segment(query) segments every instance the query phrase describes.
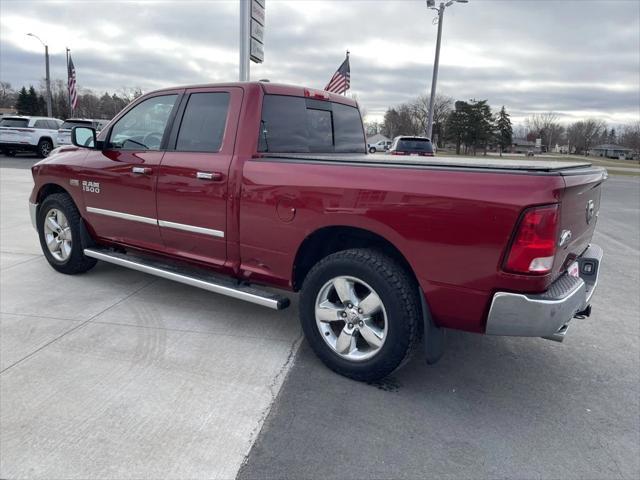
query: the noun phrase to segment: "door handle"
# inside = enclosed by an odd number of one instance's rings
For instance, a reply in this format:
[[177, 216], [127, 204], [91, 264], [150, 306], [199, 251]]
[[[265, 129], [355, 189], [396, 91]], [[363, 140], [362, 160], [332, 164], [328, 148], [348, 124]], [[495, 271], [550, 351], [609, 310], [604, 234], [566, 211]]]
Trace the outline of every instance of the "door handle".
[[132, 173], [137, 174], [144, 174], [146, 175], [151, 173], [151, 168], [141, 167], [132, 167]]
[[223, 177], [222, 173], [218, 172], [197, 172], [195, 176], [199, 179], [206, 180], [212, 180], [214, 181], [221, 180]]

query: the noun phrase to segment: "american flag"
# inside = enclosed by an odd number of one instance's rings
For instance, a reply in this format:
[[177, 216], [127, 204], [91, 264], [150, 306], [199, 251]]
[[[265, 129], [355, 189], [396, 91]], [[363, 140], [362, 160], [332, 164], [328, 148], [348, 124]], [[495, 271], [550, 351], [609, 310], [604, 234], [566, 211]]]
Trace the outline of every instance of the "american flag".
[[349, 54], [340, 66], [324, 89], [326, 91], [334, 93], [343, 94], [350, 88], [350, 75]]
[[72, 110], [76, 110], [78, 99], [77, 95], [76, 82], [76, 73], [74, 65], [70, 55], [69, 54], [68, 67], [68, 88], [70, 101]]

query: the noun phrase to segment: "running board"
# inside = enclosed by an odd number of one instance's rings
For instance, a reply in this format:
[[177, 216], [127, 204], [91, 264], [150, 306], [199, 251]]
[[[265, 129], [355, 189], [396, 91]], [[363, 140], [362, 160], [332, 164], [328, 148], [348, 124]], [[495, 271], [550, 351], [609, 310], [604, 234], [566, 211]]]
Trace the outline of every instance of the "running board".
[[276, 310], [282, 310], [289, 306], [289, 299], [283, 296], [238, 283], [231, 279], [210, 273], [203, 269], [177, 266], [158, 259], [145, 256], [140, 256], [113, 251], [93, 248], [87, 248], [83, 250], [86, 256], [127, 268], [149, 274], [241, 300], [256, 304]]

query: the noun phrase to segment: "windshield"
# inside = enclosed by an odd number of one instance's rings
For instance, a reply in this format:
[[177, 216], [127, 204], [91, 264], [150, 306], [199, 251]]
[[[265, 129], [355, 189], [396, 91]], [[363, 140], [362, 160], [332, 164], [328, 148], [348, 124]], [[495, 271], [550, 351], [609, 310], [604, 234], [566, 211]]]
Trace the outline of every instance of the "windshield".
[[19, 127], [19, 128], [28, 126], [28, 119], [10, 118], [4, 118], [0, 120], [0, 127]]
[[410, 138], [408, 139], [400, 139], [395, 150], [402, 151], [432, 152], [433, 152], [433, 148], [431, 142], [427, 139]]
[[75, 121], [65, 121], [60, 128], [61, 129], [71, 129], [74, 127], [91, 127], [93, 122], [89, 121], [77, 121], [73, 120]]

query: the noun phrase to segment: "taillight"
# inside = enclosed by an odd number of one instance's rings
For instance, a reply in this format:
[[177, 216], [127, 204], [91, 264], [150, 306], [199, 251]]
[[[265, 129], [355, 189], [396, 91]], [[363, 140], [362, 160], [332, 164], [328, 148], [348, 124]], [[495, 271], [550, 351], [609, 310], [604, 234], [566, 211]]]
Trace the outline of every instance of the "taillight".
[[556, 242], [559, 213], [558, 204], [547, 206], [531, 208], [525, 211], [517, 228], [504, 266], [505, 270], [516, 273], [537, 274], [546, 274], [551, 271], [556, 251]]

